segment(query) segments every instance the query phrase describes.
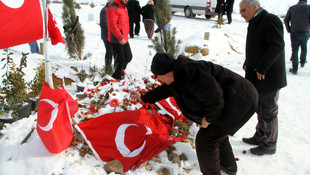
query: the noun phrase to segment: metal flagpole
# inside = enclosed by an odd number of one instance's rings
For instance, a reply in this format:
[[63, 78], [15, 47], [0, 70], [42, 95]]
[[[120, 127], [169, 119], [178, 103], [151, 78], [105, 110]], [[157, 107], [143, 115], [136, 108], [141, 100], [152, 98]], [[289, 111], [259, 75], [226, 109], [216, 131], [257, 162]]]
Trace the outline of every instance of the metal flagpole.
[[48, 50], [47, 41], [48, 43], [48, 10], [46, 0], [43, 0], [43, 14], [44, 28], [43, 32], [44, 50], [45, 68], [45, 81], [49, 84], [50, 88], [53, 88], [53, 83], [51, 69], [49, 57]]

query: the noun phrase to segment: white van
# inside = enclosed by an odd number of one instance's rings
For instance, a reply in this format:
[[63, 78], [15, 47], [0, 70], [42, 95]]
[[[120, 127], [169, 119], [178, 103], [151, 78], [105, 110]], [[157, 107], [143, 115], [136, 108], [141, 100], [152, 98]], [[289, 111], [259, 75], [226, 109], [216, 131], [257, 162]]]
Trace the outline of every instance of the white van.
[[206, 18], [209, 19], [212, 17], [214, 17], [216, 15], [215, 10], [217, 2], [217, 0], [169, 0], [170, 2], [171, 9], [172, 13], [180, 12], [184, 12], [186, 18], [193, 18], [197, 15], [205, 15]]

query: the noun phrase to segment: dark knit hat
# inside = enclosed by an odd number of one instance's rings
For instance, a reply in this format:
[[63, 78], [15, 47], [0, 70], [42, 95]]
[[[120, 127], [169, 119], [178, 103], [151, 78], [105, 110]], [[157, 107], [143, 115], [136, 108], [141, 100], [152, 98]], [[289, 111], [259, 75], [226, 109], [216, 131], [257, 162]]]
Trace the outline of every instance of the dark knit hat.
[[171, 54], [169, 53], [156, 53], [156, 54], [153, 58], [151, 66], [151, 70], [154, 75], [162, 75], [167, 74], [167, 73], [172, 71], [175, 60]]

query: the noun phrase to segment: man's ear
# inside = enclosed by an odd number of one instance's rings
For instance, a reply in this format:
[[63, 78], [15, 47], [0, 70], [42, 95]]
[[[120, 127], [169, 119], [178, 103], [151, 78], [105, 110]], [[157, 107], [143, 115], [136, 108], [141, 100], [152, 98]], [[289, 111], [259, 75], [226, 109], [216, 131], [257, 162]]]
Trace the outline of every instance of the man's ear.
[[259, 8], [257, 4], [253, 4], [253, 7], [254, 11], [257, 11], [258, 9]]

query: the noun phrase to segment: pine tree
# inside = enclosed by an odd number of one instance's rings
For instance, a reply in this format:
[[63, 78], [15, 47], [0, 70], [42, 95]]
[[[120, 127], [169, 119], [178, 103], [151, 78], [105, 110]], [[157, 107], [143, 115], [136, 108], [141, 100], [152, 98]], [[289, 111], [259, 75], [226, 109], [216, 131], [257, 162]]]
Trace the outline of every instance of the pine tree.
[[63, 10], [62, 17], [64, 25], [63, 27], [65, 32], [65, 36], [67, 51], [71, 58], [77, 59], [77, 58], [81, 60], [82, 58], [82, 54], [84, 47], [85, 41], [84, 32], [79, 22], [79, 18], [80, 17], [76, 16], [75, 9], [75, 5], [73, 1], [74, 0], [63, 0], [64, 5], [63, 6]]
[[[179, 50], [179, 46], [181, 42], [180, 40], [176, 40], [175, 36], [177, 32], [175, 27], [164, 30], [160, 30], [156, 36], [152, 40], [153, 45], [149, 46], [152, 48], [156, 50], [156, 52], [164, 52], [172, 54], [175, 58], [177, 55]], [[163, 26], [170, 22], [172, 13], [171, 12], [171, 8], [167, 0], [156, 0], [155, 5], [153, 8], [154, 9], [155, 23], [159, 26]]]

